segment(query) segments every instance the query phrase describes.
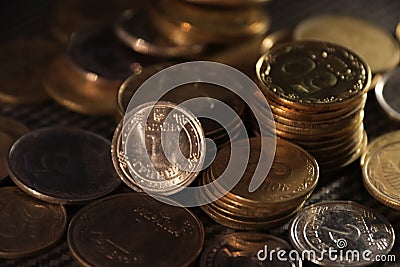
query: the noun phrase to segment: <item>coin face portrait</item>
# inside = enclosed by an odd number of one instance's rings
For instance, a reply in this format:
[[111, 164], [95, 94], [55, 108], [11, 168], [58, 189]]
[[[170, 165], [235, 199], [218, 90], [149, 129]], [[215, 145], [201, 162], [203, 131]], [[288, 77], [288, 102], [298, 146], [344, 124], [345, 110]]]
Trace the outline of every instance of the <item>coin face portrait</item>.
[[127, 164], [134, 182], [154, 192], [158, 192], [162, 194], [171, 194], [170, 190], [179, 186], [191, 183], [198, 174], [205, 157], [205, 152], [204, 133], [198, 120], [192, 113], [187, 110], [168, 102], [159, 102], [155, 104], [151, 103], [141, 105], [129, 112], [122, 131], [122, 148], [127, 158]]
[[363, 60], [353, 53], [345, 48], [340, 46], [329, 43], [306, 41], [284, 44], [272, 48], [266, 55], [261, 58], [257, 64], [258, 77], [266, 88], [265, 93], [272, 96], [277, 100], [281, 102], [287, 101], [294, 104], [311, 105], [332, 104], [349, 101], [353, 97], [361, 96], [364, 93], [370, 82], [371, 76], [369, 68]]

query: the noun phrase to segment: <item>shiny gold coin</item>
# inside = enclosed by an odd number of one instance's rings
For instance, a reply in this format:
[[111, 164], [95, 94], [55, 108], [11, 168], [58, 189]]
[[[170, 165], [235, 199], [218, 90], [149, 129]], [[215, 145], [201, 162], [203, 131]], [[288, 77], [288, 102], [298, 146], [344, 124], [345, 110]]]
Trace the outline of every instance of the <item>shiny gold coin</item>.
[[350, 17], [334, 15], [323, 15], [304, 20], [294, 30], [294, 38], [297, 40], [315, 40], [336, 43], [345, 47], [355, 52], [365, 60], [370, 67], [373, 73], [377, 73], [387, 71], [393, 68], [399, 63], [400, 55], [400, 50], [398, 42], [388, 33], [384, 30], [366, 21]]
[[274, 101], [283, 105], [292, 107], [302, 110], [326, 111], [335, 110], [345, 107], [350, 103], [354, 103], [355, 99], [362, 98], [369, 87], [371, 80], [371, 73], [367, 64], [358, 56], [346, 48], [335, 44], [312, 41], [298, 41], [274, 47], [266, 54], [259, 59], [256, 68], [258, 80], [265, 95]]
[[96, 81], [96, 79], [90, 80], [91, 76], [86, 76], [81, 73], [66, 56], [60, 56], [53, 61], [44, 80], [44, 85], [49, 95], [57, 102], [61, 105], [80, 113], [102, 115], [114, 114], [117, 109], [117, 105], [115, 101], [111, 101], [116, 98], [119, 82], [113, 81]]
[[159, 0], [151, 8], [152, 18], [162, 34], [179, 44], [185, 45], [207, 43], [217, 43], [230, 44], [234, 41], [241, 41], [258, 35], [262, 35], [268, 30], [270, 23], [270, 19], [263, 9], [255, 7], [250, 7], [239, 9], [212, 9], [175, 0]]
[[0, 101], [13, 104], [30, 104], [44, 101], [49, 98], [42, 84], [42, 80], [47, 68], [53, 57], [59, 53], [61, 49], [56, 43], [43, 39], [18, 39], [1, 45], [0, 50], [0, 85]]
[[[237, 200], [238, 201], [257, 205], [269, 203], [284, 203], [305, 196], [314, 189], [317, 183], [319, 175], [319, 168], [317, 163], [313, 157], [303, 149], [296, 145], [282, 139], [277, 139], [275, 158], [270, 171], [261, 186], [255, 192], [249, 193], [249, 185], [258, 162], [260, 153], [268, 153], [268, 151], [260, 151], [261, 144], [258, 138], [250, 138], [250, 146], [252, 150], [248, 164], [244, 174], [240, 181], [226, 196]], [[212, 173], [213, 178], [217, 179], [224, 171], [229, 161], [230, 147], [225, 147], [219, 151], [216, 158], [210, 168]], [[240, 146], [240, 140], [232, 145]]]
[[63, 206], [50, 204], [30, 197], [14, 187], [5, 187], [0, 189], [0, 258], [13, 259], [32, 256], [45, 250], [57, 243], [62, 237], [67, 225], [67, 215]]
[[76, 0], [64, 0], [57, 6], [54, 15], [54, 21], [51, 25], [51, 31], [56, 38], [63, 42], [67, 42], [73, 33], [86, 30], [98, 26], [112, 24], [119, 15], [126, 9], [135, 8], [142, 4], [141, 1], [117, 0], [112, 2], [105, 0], [88, 0], [84, 1]]
[[9, 149], [16, 140], [23, 135], [29, 131], [27, 127], [15, 120], [10, 118], [0, 116], [0, 181], [3, 181], [8, 175], [8, 166], [7, 162]]
[[364, 164], [362, 165], [363, 179], [365, 186], [371, 195], [384, 204], [395, 209], [400, 210], [400, 170], [399, 172], [400, 160], [399, 152], [400, 144], [400, 131], [396, 131], [382, 136], [375, 140], [372, 145], [368, 147], [367, 151], [363, 159]]

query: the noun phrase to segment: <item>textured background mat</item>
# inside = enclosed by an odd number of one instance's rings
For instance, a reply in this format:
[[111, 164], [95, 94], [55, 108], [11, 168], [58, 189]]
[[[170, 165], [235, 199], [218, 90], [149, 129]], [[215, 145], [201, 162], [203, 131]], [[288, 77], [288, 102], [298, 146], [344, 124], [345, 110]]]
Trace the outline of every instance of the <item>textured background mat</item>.
[[[380, 26], [393, 33], [397, 24], [400, 20], [400, 0], [382, 0], [376, 1], [354, 0], [274, 0], [268, 8], [272, 17], [271, 31], [293, 26], [301, 20], [312, 15], [327, 13], [348, 15], [368, 20]], [[382, 213], [393, 224], [397, 237], [394, 248], [391, 252], [397, 255], [397, 263], [386, 263], [378, 266], [400, 266], [400, 213], [384, 206], [372, 198], [365, 190], [362, 183], [362, 175], [357, 161], [334, 176], [322, 176], [319, 185], [309, 201], [308, 204], [326, 200], [353, 200], [370, 207]], [[116, 124], [112, 117], [103, 117], [83, 116], [65, 109], [52, 101], [49, 101], [41, 105], [33, 107], [17, 107], [0, 104], [0, 115], [12, 117], [24, 123], [31, 129], [35, 129], [48, 126], [63, 125], [83, 128], [101, 134], [110, 140]], [[46, 33], [51, 21], [51, 11], [56, 1], [46, 0], [32, 0], [26, 1], [19, 0], [15, 1], [0, 1], [0, 42], [22, 36], [29, 36]], [[77, 266], [70, 255], [65, 237], [58, 245], [36, 257], [19, 260], [0, 260], [0, 266]], [[400, 129], [400, 124], [389, 120], [377, 103], [374, 93], [370, 91], [367, 101], [365, 123], [369, 141], [382, 134], [393, 130]], [[204, 223], [206, 232], [206, 247], [217, 235], [234, 232], [235, 231], [215, 224], [199, 210], [195, 210]], [[288, 240], [287, 225], [269, 232]], [[71, 217], [78, 208], [69, 207], [68, 212]]]

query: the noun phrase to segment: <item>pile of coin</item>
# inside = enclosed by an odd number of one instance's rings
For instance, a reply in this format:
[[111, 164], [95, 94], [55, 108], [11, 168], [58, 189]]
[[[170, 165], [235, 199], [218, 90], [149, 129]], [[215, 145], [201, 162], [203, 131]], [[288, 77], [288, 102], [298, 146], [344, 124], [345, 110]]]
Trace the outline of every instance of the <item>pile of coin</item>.
[[[250, 138], [250, 157], [244, 173], [240, 180], [232, 190], [228, 191], [224, 184], [218, 181], [224, 173], [229, 163], [230, 157], [230, 146], [226, 146], [219, 151], [213, 163], [203, 174], [200, 184], [204, 186], [213, 182], [211, 187], [203, 191], [198, 197], [211, 203], [201, 206], [204, 212], [217, 222], [231, 228], [248, 230], [270, 228], [280, 225], [288, 220], [300, 210], [316, 186], [319, 176], [319, 169], [315, 158], [298, 146], [282, 139], [277, 140], [275, 157], [270, 171], [266, 174], [261, 186], [253, 192], [249, 192], [249, 186], [256, 168], [261, 153], [271, 153], [267, 151], [261, 151], [261, 138]], [[240, 140], [231, 144], [236, 147], [244, 146], [247, 142]], [[218, 195], [224, 195], [220, 198], [211, 202]], [[238, 175], [238, 171], [234, 170], [230, 173]]]
[[367, 139], [363, 124], [364, 112], [367, 91], [371, 81], [371, 73], [367, 64], [358, 56], [346, 48], [334, 44], [314, 41], [298, 41], [275, 46], [259, 59], [257, 66], [257, 80], [260, 87], [268, 101], [273, 114], [274, 120], [266, 120], [261, 127], [267, 127], [275, 123], [277, 135], [300, 145], [316, 157], [322, 172], [336, 170], [355, 161], [366, 147]]
[[400, 179], [399, 166], [400, 158], [399, 154], [400, 144], [400, 131], [396, 131], [385, 134], [379, 137], [369, 144], [365, 152], [361, 158], [361, 166], [363, 175], [363, 179], [365, 187], [370, 194], [379, 201], [384, 204], [395, 209], [400, 210]]
[[160, 101], [156, 103], [147, 103], [138, 106], [127, 114], [126, 118], [120, 122], [114, 134], [111, 151], [113, 164], [119, 176], [123, 182], [135, 191], [143, 191], [160, 195], [171, 195], [181, 190], [186, 186], [192, 183], [199, 173], [205, 158], [205, 147], [204, 134], [199, 121], [191, 112], [172, 103]]

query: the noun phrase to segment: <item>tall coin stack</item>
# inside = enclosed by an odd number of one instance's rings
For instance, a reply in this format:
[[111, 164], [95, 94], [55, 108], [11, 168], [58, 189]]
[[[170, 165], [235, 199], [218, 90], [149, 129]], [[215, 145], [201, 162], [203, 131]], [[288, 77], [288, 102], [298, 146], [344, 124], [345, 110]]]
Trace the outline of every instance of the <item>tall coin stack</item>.
[[[244, 173], [237, 185], [227, 193], [226, 183], [221, 182], [221, 177], [227, 169], [230, 159], [230, 146], [226, 146], [219, 151], [213, 163], [203, 174], [200, 185], [210, 185], [209, 189], [205, 189], [198, 197], [211, 203], [201, 206], [205, 213], [218, 223], [231, 228], [249, 230], [271, 228], [279, 225], [288, 220], [300, 210], [316, 186], [319, 176], [319, 167], [314, 157], [298, 146], [282, 139], [277, 139], [276, 151], [273, 163], [270, 171], [260, 187], [253, 192], [249, 192], [249, 185], [255, 171], [261, 153], [271, 153], [267, 151], [262, 151], [261, 139], [256, 138], [250, 138], [250, 157]], [[247, 141], [239, 140], [231, 145], [238, 147], [243, 146]], [[220, 193], [224, 196], [212, 202]], [[235, 174], [240, 173], [239, 169], [231, 171]]]
[[371, 81], [371, 74], [369, 66], [357, 55], [344, 47], [330, 43], [310, 41], [298, 41], [274, 47], [259, 59], [256, 69], [257, 73], [257, 81], [269, 103], [274, 117], [275, 122], [264, 120], [262, 127], [275, 123], [277, 135], [302, 146], [316, 158], [321, 168], [321, 172], [329, 172], [348, 165], [356, 160], [366, 148], [367, 142], [367, 136], [363, 126], [364, 110], [368, 89]]

